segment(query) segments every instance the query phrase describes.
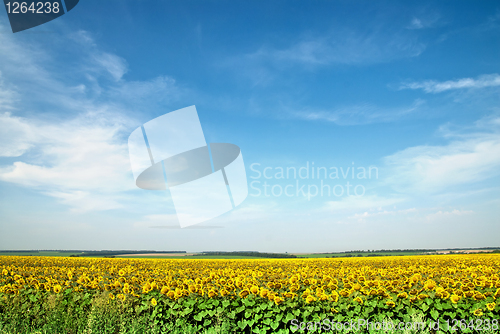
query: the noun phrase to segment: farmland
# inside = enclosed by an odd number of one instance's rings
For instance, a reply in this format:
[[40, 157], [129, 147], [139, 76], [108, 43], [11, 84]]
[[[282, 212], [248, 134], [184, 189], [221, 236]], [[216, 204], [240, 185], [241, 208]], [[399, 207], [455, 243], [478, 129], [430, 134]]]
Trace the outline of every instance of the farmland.
[[[487, 323], [489, 327], [481, 333], [497, 333], [500, 310], [500, 255], [496, 254], [445, 255], [303, 259], [188, 259], [180, 257], [173, 259], [128, 259], [19, 256], [0, 256], [0, 333], [33, 333], [40, 331], [47, 333], [129, 333], [215, 332], [220, 333], [290, 333], [301, 330], [292, 326], [293, 322], [311, 323], [327, 319], [338, 322], [359, 319], [374, 321], [396, 321], [408, 322], [419, 319], [427, 323], [439, 321], [442, 329], [457, 319]], [[459, 332], [473, 332], [470, 327]]]

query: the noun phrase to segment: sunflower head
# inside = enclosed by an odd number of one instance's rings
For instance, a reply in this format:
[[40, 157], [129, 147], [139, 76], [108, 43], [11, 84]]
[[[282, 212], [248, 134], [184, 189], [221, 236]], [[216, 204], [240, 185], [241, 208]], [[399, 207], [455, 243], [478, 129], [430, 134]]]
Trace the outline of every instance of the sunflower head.
[[455, 294], [451, 296], [450, 299], [454, 304], [458, 303], [458, 302], [461, 298], [461, 297]]
[[306, 302], [309, 303], [314, 302], [312, 301], [316, 301], [316, 298], [312, 295], [308, 295], [306, 298]]
[[363, 299], [359, 297], [357, 297], [353, 300], [356, 302], [360, 304], [363, 304]]
[[239, 293], [239, 296], [242, 298], [244, 298], [250, 294], [250, 291], [247, 289], [245, 289], [243, 290]]
[[479, 317], [483, 315], [482, 309], [476, 309], [473, 313], [474, 315]]

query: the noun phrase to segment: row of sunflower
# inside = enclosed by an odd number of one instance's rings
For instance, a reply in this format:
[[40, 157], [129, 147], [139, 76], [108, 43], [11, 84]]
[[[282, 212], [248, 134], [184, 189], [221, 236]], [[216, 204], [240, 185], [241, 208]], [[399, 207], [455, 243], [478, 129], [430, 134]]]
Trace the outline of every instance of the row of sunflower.
[[0, 256], [0, 294], [17, 294], [22, 290], [33, 289], [56, 293], [61, 293], [69, 289], [75, 292], [88, 291], [108, 291], [110, 299], [140, 298], [156, 292], [172, 300], [192, 296], [235, 299], [246, 298], [251, 295], [269, 300], [278, 305], [288, 299], [298, 298], [308, 303], [319, 301], [337, 302], [348, 300], [360, 305], [372, 299], [383, 300], [387, 306], [394, 307], [403, 301], [414, 303], [428, 299], [446, 301], [452, 304], [466, 303], [481, 305], [473, 310], [479, 315], [482, 310], [498, 311], [497, 300], [500, 296], [500, 255], [494, 254], [463, 255], [330, 259], [197, 260], [187, 259], [128, 259]]

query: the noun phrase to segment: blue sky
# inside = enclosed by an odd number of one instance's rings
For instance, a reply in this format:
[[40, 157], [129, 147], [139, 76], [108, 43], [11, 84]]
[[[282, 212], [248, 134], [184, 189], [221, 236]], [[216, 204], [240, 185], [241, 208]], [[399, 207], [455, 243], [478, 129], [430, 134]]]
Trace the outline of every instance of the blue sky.
[[[433, 248], [499, 246], [500, 167], [500, 7], [496, 1], [468, 2], [270, 1], [181, 1], [83, 0], [70, 13], [41, 26], [12, 35], [6, 13], [0, 9], [0, 249], [141, 249], [197, 251], [216, 250], [251, 250], [281, 252], [319, 252], [364, 249]], [[251, 193], [239, 207], [195, 229], [176, 229], [176, 213], [168, 192], [145, 191], [135, 187], [128, 155], [127, 138], [134, 129], [159, 115], [195, 104], [207, 142], [229, 142], [241, 147]], [[321, 180], [271, 179], [257, 178], [254, 169], [301, 168], [314, 162], [316, 168], [377, 168], [378, 179], [326, 179], [327, 185], [345, 187], [347, 180], [363, 189], [363, 196], [311, 196]], [[265, 181], [277, 191], [298, 181], [312, 192], [292, 196], [255, 196]]]

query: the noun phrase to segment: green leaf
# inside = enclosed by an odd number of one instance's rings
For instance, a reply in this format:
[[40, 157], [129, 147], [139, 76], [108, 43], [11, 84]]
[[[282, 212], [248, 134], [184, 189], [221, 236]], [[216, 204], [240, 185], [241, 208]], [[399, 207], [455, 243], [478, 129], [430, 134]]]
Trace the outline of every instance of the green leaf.
[[439, 316], [439, 312], [436, 310], [431, 310], [430, 313], [433, 319], [436, 320], [437, 320], [437, 319]]
[[255, 305], [255, 301], [252, 300], [248, 298], [244, 298], [246, 299], [243, 299], [243, 304], [246, 306], [251, 306]]
[[279, 326], [279, 322], [277, 321], [273, 321], [275, 322], [271, 322], [270, 325], [273, 330], [276, 330]]
[[246, 321], [244, 320], [239, 320], [237, 324], [239, 328], [243, 330], [247, 325]]

